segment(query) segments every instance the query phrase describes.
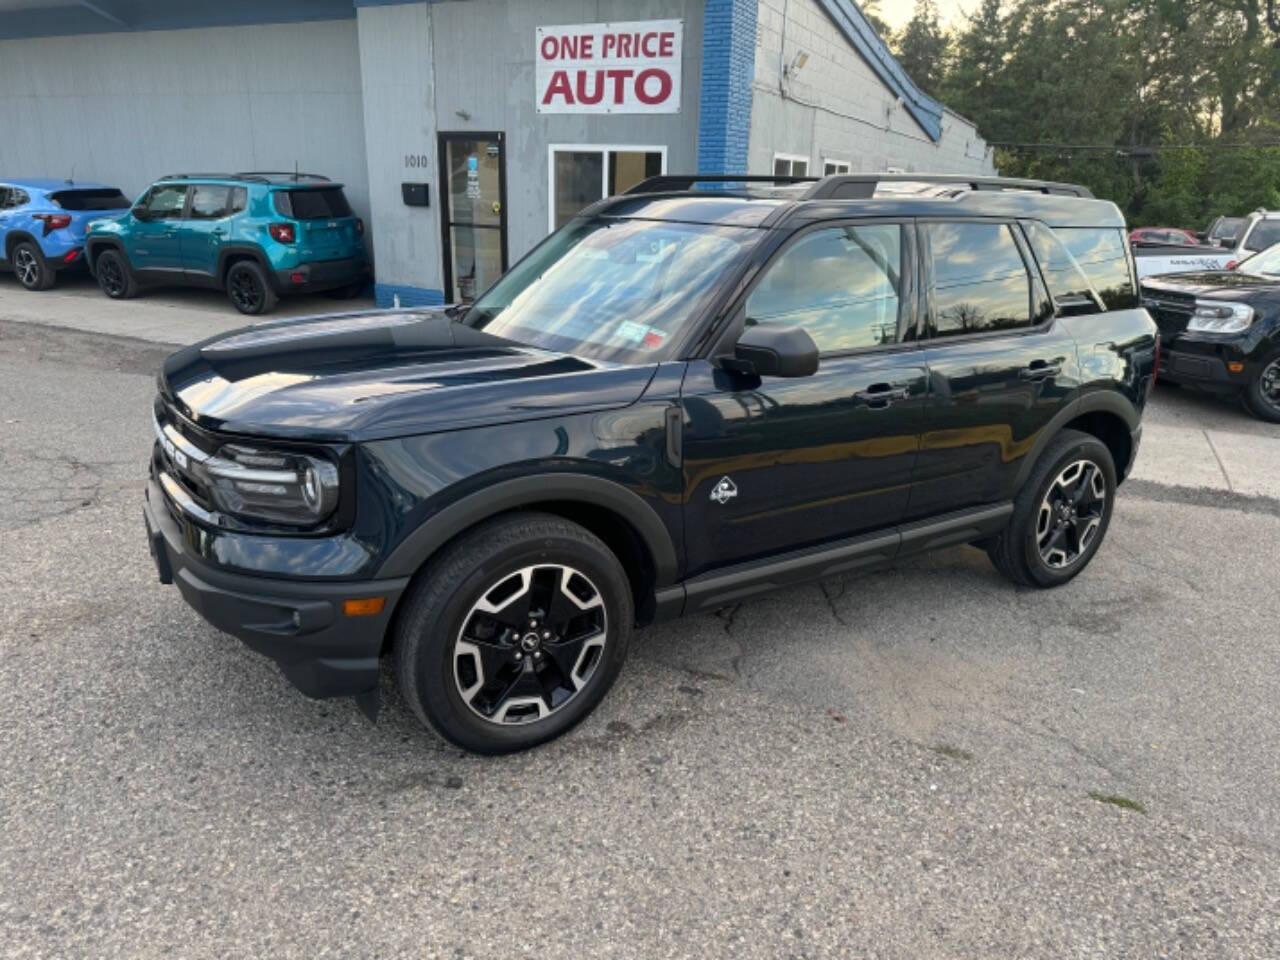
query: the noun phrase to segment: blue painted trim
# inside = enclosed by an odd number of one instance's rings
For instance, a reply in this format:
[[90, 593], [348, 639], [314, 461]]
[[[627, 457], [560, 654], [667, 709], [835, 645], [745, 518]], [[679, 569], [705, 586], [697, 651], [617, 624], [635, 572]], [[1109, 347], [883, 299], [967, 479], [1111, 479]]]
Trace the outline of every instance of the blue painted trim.
[[422, 288], [413, 286], [375, 283], [375, 303], [378, 308], [392, 308], [398, 295], [401, 307], [441, 306], [445, 304], [444, 291], [437, 289]]
[[941, 139], [943, 106], [920, 90], [901, 67], [878, 34], [852, 0], [817, 0], [853, 47], [859, 52], [890, 91], [902, 98], [906, 109], [926, 133], [935, 141]]
[[754, 77], [756, 36], [760, 0], [705, 0], [698, 139], [697, 172], [704, 174], [744, 173], [748, 168], [749, 133], [753, 101], [752, 83]]
[[69, 0], [67, 6], [6, 10], [0, 17], [0, 39], [6, 39], [250, 25], [344, 19], [353, 19], [356, 14], [353, 0], [184, 0], [181, 4], [167, 0], [93, 0], [76, 4]]

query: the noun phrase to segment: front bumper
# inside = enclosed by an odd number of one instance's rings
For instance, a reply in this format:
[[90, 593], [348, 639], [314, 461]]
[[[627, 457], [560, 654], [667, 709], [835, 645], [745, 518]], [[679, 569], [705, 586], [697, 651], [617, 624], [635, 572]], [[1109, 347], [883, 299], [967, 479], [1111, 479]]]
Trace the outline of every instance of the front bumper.
[[369, 261], [361, 256], [335, 260], [308, 262], [295, 267], [275, 270], [274, 275], [277, 290], [282, 294], [315, 292], [339, 288], [369, 279], [371, 271]]
[[[200, 527], [175, 518], [159, 484], [153, 476], [145, 489], [144, 516], [149, 543], [161, 583], [175, 583], [186, 602], [211, 624], [278, 662], [286, 677], [304, 694], [318, 698], [376, 693], [379, 673], [379, 657], [396, 604], [407, 586], [409, 578], [355, 581], [297, 581], [230, 573], [207, 564], [189, 547], [187, 538], [200, 536]], [[344, 600], [383, 596], [387, 598], [381, 612], [371, 616], [346, 616], [343, 611]]]

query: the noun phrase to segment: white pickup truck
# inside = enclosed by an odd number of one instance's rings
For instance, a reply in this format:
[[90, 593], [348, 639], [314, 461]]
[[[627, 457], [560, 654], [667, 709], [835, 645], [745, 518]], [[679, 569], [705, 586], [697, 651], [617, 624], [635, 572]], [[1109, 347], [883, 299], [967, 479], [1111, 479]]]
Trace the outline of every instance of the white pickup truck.
[[1153, 275], [1226, 269], [1280, 241], [1280, 211], [1257, 210], [1245, 218], [1245, 225], [1233, 247], [1201, 245], [1133, 244], [1133, 252], [1139, 278]]

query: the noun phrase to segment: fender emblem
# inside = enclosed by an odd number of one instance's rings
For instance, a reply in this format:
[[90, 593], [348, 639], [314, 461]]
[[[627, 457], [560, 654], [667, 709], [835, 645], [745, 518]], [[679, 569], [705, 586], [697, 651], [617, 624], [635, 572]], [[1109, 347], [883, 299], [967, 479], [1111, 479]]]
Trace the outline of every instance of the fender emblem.
[[732, 498], [737, 496], [738, 489], [729, 476], [725, 476], [720, 479], [713, 488], [710, 494], [710, 499], [714, 502], [723, 505]]

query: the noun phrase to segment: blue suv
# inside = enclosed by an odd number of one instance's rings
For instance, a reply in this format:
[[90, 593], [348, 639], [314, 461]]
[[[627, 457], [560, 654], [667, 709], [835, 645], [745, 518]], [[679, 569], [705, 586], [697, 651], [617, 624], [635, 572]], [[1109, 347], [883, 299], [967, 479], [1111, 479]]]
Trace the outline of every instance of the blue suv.
[[133, 296], [142, 283], [207, 287], [224, 290], [237, 310], [250, 315], [268, 312], [283, 294], [327, 291], [341, 297], [357, 296], [369, 282], [370, 272], [362, 221], [353, 214], [341, 185], [315, 174], [245, 172], [233, 174], [187, 174], [167, 176], [155, 182], [125, 215], [95, 225], [87, 240], [87, 260], [103, 291], [115, 300]]
[[0, 269], [11, 269], [27, 290], [45, 290], [53, 287], [58, 271], [83, 268], [86, 230], [92, 220], [118, 215], [129, 207], [126, 197], [116, 188], [98, 184], [51, 179], [23, 179], [0, 180]]

